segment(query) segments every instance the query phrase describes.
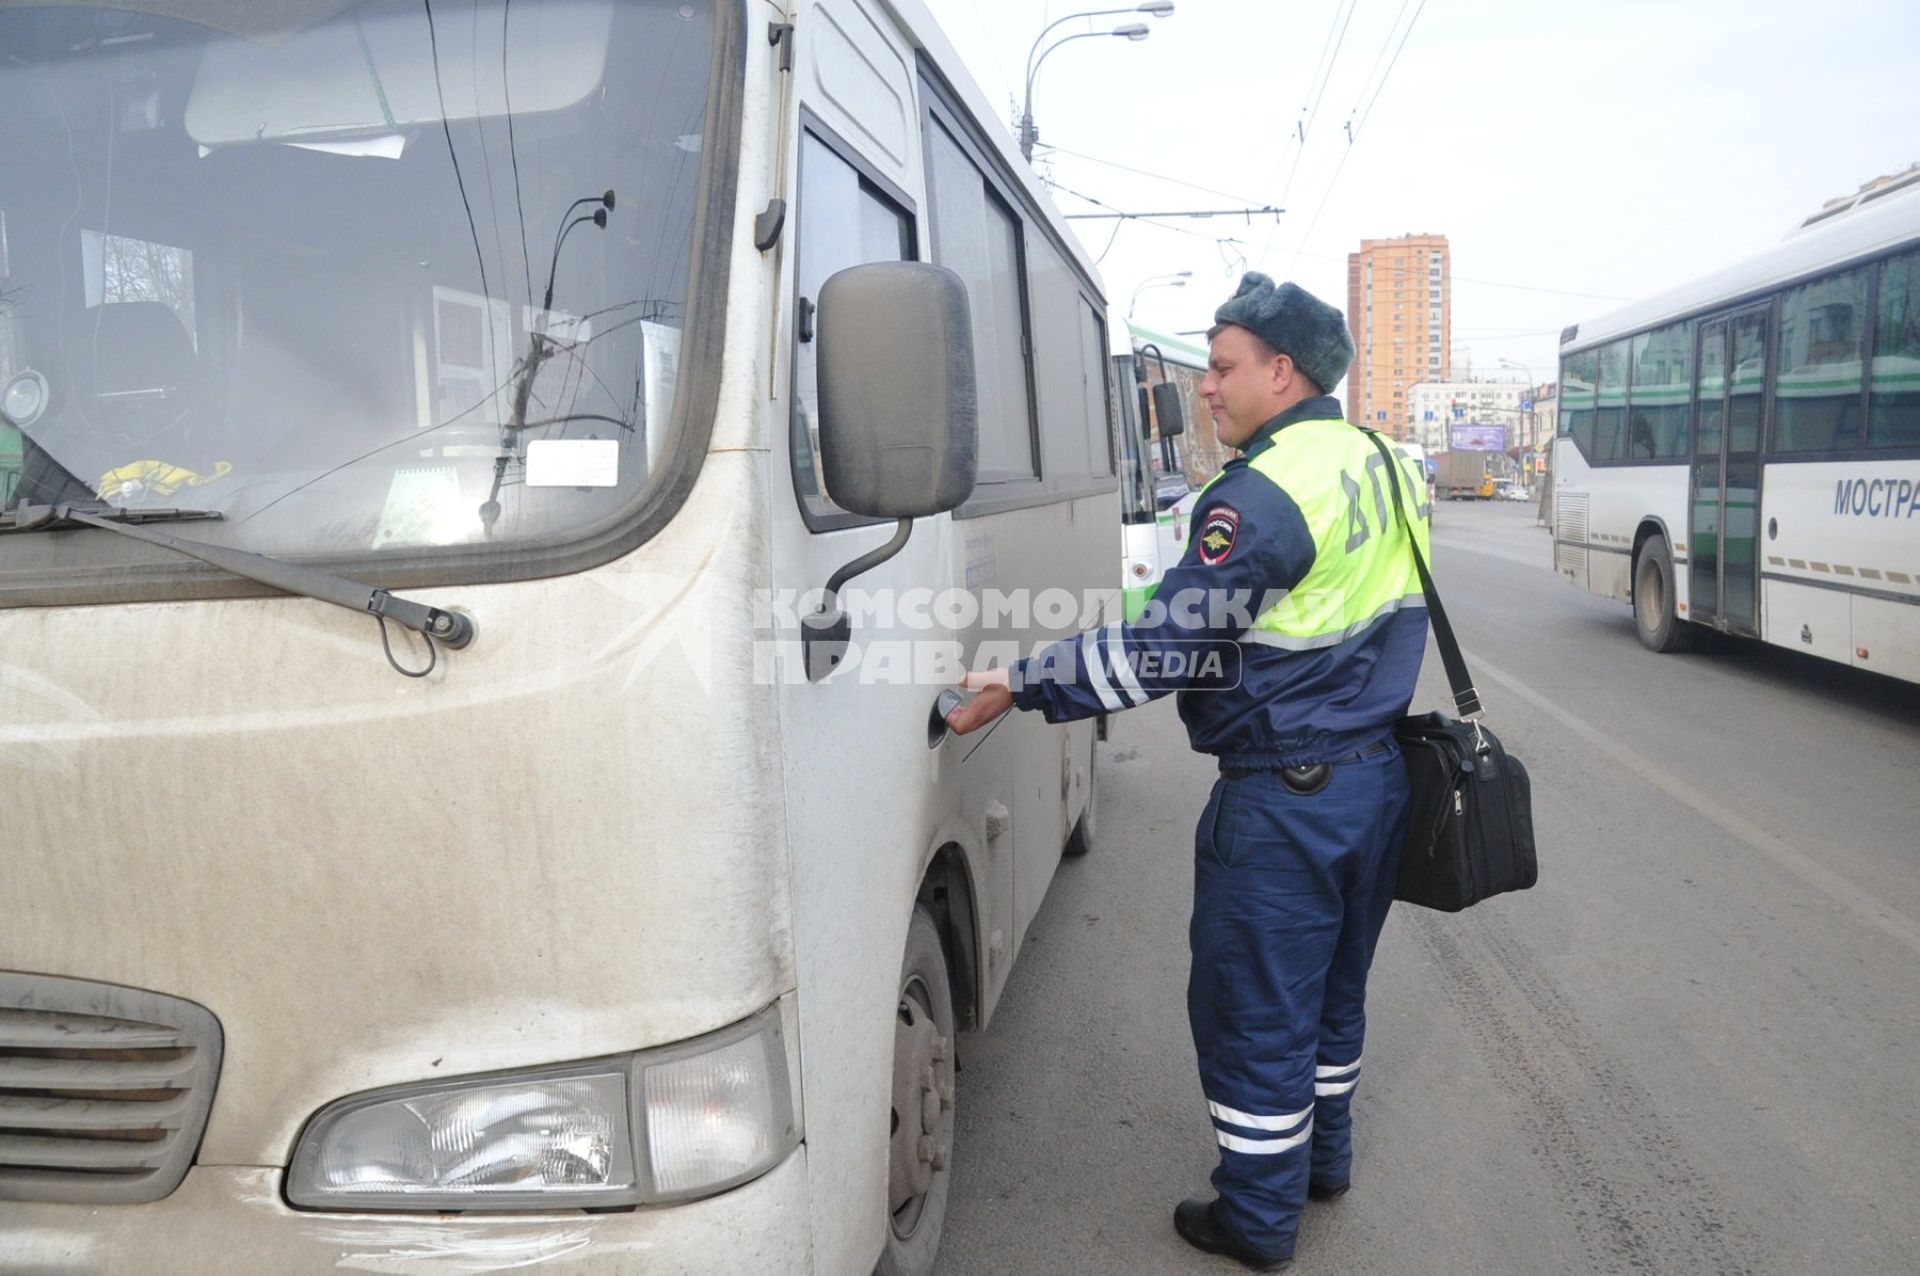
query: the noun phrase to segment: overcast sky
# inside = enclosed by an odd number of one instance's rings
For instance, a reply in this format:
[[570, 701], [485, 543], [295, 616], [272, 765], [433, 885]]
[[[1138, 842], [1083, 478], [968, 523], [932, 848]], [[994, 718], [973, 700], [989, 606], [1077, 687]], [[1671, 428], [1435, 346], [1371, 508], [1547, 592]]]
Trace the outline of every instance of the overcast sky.
[[[1126, 223], [1109, 247], [1114, 222], [1074, 223], [1103, 271], [1109, 297], [1124, 311], [1136, 285], [1152, 276], [1191, 269], [1187, 286], [1142, 291], [1135, 319], [1163, 330], [1202, 329], [1247, 266], [1292, 280], [1345, 309], [1346, 256], [1364, 239], [1443, 232], [1452, 243], [1454, 348], [1470, 351], [1476, 376], [1520, 376], [1497, 367], [1504, 357], [1552, 380], [1558, 329], [1763, 250], [1825, 200], [1920, 159], [1920, 0], [1589, 0], [1179, 0], [1168, 18], [1118, 16], [1065, 23], [1047, 37], [1145, 21], [1150, 39], [1083, 38], [1051, 52], [1035, 79], [1034, 115], [1063, 212], [1098, 212], [1067, 189], [1128, 212], [1281, 205], [1281, 218]], [[1048, 20], [1124, 1], [926, 0], [1007, 124], [1016, 113], [1028, 51]], [[1303, 146], [1295, 130], [1318, 99]]]

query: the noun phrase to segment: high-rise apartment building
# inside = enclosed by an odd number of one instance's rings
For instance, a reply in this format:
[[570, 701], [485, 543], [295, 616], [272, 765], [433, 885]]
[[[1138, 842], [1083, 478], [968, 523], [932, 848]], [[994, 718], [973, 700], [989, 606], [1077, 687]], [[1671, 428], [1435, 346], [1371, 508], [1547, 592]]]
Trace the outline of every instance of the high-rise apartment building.
[[1451, 281], [1448, 241], [1444, 235], [1410, 234], [1396, 239], [1363, 240], [1360, 251], [1349, 255], [1348, 319], [1357, 351], [1348, 375], [1346, 403], [1349, 419], [1401, 436], [1408, 420], [1408, 394], [1414, 384], [1451, 379]]

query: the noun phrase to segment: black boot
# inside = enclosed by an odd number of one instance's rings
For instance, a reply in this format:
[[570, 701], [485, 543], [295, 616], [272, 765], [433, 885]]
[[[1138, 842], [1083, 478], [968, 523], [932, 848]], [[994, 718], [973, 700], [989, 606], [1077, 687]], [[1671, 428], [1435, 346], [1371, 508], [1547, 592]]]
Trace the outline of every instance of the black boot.
[[1337, 1182], [1328, 1182], [1320, 1180], [1310, 1180], [1308, 1192], [1309, 1199], [1317, 1201], [1330, 1201], [1345, 1195], [1351, 1188], [1351, 1179], [1343, 1179]]
[[1229, 1231], [1218, 1219], [1215, 1212], [1215, 1201], [1195, 1198], [1180, 1203], [1174, 1211], [1174, 1226], [1179, 1235], [1191, 1245], [1205, 1252], [1224, 1255], [1235, 1259], [1248, 1268], [1258, 1271], [1273, 1271], [1291, 1262], [1292, 1252], [1278, 1254], [1257, 1250]]

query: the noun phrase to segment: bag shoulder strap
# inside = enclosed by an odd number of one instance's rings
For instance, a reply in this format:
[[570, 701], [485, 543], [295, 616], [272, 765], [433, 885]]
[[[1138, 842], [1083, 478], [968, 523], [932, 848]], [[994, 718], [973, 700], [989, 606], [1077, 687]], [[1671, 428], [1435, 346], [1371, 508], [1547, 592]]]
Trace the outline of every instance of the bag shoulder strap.
[[1386, 462], [1390, 488], [1398, 521], [1407, 532], [1437, 643], [1458, 712], [1464, 718], [1471, 719], [1482, 713], [1482, 706], [1455, 636], [1409, 522], [1401, 492], [1401, 470], [1379, 435], [1371, 429], [1355, 426], [1372, 444]]

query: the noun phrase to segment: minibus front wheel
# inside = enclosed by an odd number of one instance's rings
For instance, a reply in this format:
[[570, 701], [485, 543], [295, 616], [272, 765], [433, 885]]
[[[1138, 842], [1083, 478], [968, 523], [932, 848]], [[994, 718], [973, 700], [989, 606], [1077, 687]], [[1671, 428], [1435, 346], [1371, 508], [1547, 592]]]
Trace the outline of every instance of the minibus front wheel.
[[936, 921], [927, 909], [916, 906], [909, 928], [897, 1001], [889, 1153], [889, 1233], [875, 1276], [924, 1276], [932, 1271], [940, 1240], [949, 1193], [955, 1095], [954, 1018], [947, 962]]

